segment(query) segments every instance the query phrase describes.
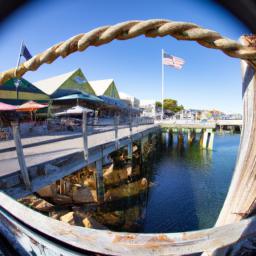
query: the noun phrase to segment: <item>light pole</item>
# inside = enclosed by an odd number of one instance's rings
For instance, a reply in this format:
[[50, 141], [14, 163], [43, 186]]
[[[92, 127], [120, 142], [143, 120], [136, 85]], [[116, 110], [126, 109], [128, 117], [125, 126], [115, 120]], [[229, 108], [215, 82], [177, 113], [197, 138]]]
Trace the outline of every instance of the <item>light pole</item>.
[[16, 99], [18, 103], [18, 87], [20, 86], [21, 80], [18, 78], [17, 77], [14, 81], [14, 82], [16, 89]]

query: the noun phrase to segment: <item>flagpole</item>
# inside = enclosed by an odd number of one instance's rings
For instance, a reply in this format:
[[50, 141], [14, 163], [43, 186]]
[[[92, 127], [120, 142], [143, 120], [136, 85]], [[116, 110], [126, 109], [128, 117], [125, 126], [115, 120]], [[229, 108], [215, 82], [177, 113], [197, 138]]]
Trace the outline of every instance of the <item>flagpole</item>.
[[161, 120], [163, 120], [164, 114], [164, 68], [163, 59], [164, 55], [164, 51], [162, 48], [162, 59], [161, 57], [162, 61], [162, 107]]
[[[24, 41], [22, 41], [20, 49], [20, 51], [16, 66], [15, 75], [16, 77], [17, 75], [16, 73], [20, 63], [21, 56], [21, 52], [23, 47]], [[18, 79], [13, 83], [15, 83], [16, 91], [16, 99], [18, 104], [18, 97], [19, 99], [18, 95], [19, 97], [18, 92], [18, 88], [20, 84], [20, 80]]]
[[19, 66], [21, 57], [21, 53], [24, 42], [25, 41], [22, 41], [20, 49], [19, 57], [18, 58], [16, 66], [16, 71]]

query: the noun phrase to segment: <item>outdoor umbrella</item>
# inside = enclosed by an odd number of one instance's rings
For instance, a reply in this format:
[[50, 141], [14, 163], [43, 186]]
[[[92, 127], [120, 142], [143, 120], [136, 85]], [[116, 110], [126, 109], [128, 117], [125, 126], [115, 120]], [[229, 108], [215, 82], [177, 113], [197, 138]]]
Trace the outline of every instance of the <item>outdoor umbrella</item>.
[[16, 110], [22, 112], [32, 112], [37, 110], [43, 108], [47, 107], [49, 105], [45, 105], [37, 103], [33, 101], [29, 101], [25, 103], [19, 106], [18, 106]]
[[76, 106], [75, 106], [66, 110], [67, 111], [56, 113], [55, 116], [70, 115], [74, 114], [75, 115], [84, 113], [82, 112], [84, 111], [88, 113], [90, 112], [94, 112], [94, 111], [88, 108], [82, 107], [78, 105]]
[[12, 105], [1, 102], [0, 103], [0, 111], [13, 111], [17, 109], [17, 107]]
[[39, 103], [33, 101], [29, 101], [17, 107], [16, 111], [21, 112], [30, 112], [31, 114], [31, 120], [33, 120], [33, 117], [32, 112], [36, 111], [37, 110], [42, 108], [46, 108], [48, 105], [39, 104]]

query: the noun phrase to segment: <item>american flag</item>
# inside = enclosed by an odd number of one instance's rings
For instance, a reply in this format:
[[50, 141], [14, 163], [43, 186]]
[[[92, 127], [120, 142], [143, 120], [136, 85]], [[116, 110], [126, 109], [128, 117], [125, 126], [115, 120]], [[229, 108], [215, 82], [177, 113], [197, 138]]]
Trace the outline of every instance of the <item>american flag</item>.
[[164, 65], [171, 66], [177, 69], [181, 69], [182, 67], [185, 63], [185, 62], [182, 58], [176, 57], [165, 53], [164, 52], [162, 61]]

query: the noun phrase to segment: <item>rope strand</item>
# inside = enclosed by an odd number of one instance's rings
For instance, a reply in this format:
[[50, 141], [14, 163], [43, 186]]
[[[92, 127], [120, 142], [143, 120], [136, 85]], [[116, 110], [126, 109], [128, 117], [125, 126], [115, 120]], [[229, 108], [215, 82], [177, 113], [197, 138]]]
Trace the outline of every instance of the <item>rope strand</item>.
[[109, 43], [115, 39], [120, 40], [126, 40], [137, 37], [141, 35], [145, 35], [145, 37], [161, 37], [169, 35], [179, 40], [190, 40], [198, 42], [201, 45], [208, 48], [217, 49], [232, 57], [247, 60], [255, 67], [256, 57], [256, 51], [255, 47], [248, 46], [244, 46], [235, 41], [229, 39], [222, 36], [218, 33], [214, 31], [202, 28], [195, 24], [184, 22], [176, 22], [168, 20], [158, 19], [152, 19], [144, 21], [130, 21], [124, 22], [111, 26], [103, 26], [86, 33], [77, 35], [63, 42], [61, 42], [38, 54], [29, 60], [20, 65], [17, 69], [13, 68], [1, 73], [0, 74], [0, 84], [2, 84], [11, 78], [23, 76], [27, 71], [35, 71], [42, 65], [46, 63], [49, 64], [56, 60], [60, 56], [64, 58], [70, 54], [79, 51], [84, 51], [90, 46], [98, 46]]

